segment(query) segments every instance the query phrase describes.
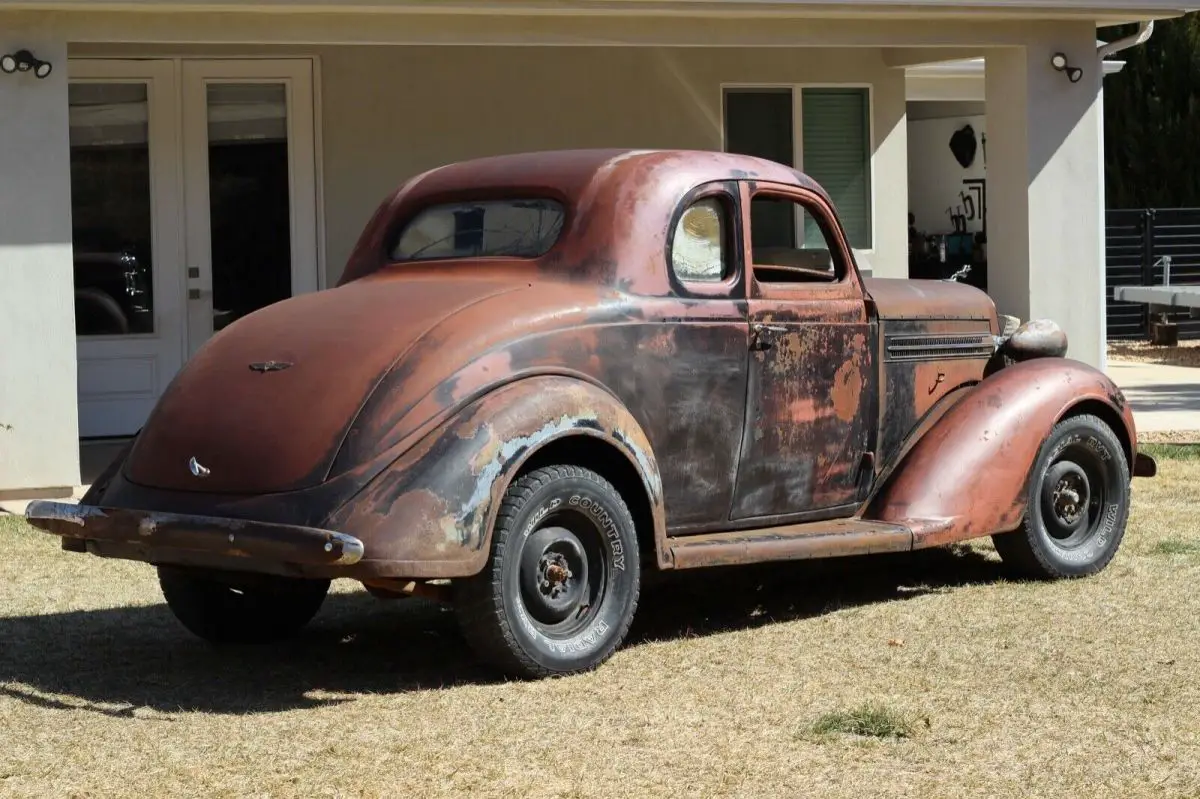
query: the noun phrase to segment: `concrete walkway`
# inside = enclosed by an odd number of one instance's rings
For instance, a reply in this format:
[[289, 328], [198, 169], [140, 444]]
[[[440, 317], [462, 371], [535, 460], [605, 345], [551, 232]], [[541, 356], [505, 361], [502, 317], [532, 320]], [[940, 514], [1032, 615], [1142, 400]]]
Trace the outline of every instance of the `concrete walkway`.
[[1134, 410], [1135, 422], [1138, 432], [1200, 430], [1200, 368], [1116, 361], [1108, 361], [1107, 373], [1122, 389]]

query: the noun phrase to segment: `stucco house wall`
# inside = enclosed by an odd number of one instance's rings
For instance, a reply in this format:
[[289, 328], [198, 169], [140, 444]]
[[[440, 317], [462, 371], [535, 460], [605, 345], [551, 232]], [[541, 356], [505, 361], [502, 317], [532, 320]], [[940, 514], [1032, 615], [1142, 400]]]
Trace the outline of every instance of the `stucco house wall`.
[[380, 199], [403, 179], [439, 164], [476, 156], [523, 150], [571, 147], [613, 147], [722, 149], [722, 84], [865, 84], [872, 87], [873, 167], [875, 243], [870, 259], [876, 274], [906, 276], [906, 161], [905, 88], [903, 71], [885, 67], [878, 49], [801, 50], [511, 47], [457, 48], [401, 47], [356, 48], [319, 48], [321, 68], [327, 266], [330, 282], [335, 281], [363, 223]]

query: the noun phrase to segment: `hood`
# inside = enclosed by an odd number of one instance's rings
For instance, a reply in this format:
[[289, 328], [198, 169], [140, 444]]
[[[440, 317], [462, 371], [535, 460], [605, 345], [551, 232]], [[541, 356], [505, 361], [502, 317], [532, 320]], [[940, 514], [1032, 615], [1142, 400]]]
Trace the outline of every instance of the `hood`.
[[998, 333], [996, 310], [994, 303], [986, 293], [970, 285], [951, 281], [880, 278], [863, 278], [864, 287], [874, 302], [880, 319], [946, 319], [987, 321], [994, 333]]
[[267, 307], [236, 321], [209, 340], [175, 377], [140, 433], [126, 466], [126, 476], [131, 482], [159, 488], [236, 494], [290, 491], [314, 486], [324, 479], [354, 418], [374, 388], [400, 358], [436, 325], [471, 305], [529, 285], [509, 278], [415, 276], [402, 278], [384, 277], [362, 279], [338, 288], [294, 297]]

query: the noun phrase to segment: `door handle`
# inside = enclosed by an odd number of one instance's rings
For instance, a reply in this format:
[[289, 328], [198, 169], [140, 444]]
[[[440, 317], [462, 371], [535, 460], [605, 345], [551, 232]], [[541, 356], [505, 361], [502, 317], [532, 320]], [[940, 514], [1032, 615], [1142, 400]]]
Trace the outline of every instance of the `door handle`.
[[779, 334], [787, 331], [785, 327], [759, 323], [755, 323], [751, 329], [751, 350], [760, 351], [769, 349], [774, 343]]

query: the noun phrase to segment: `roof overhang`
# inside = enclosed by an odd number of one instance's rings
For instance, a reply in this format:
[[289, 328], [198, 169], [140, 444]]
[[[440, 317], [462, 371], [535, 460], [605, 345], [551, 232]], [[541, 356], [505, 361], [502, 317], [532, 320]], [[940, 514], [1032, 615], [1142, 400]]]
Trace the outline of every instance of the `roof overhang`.
[[[905, 67], [906, 93], [908, 101], [984, 101], [985, 58], [973, 58]], [[1123, 60], [1102, 60], [1103, 74], [1107, 76], [1121, 71], [1127, 63]], [[1098, 40], [1098, 47], [1106, 43]]]
[[821, 16], [828, 17], [879, 16], [921, 18], [933, 16], [957, 18], [1086, 18], [1103, 20], [1105, 24], [1171, 18], [1200, 8], [1200, 0], [843, 0], [837, 3], [824, 0], [442, 0], [434, 5], [424, 0], [239, 0], [0, 0], [0, 9], [36, 11], [129, 11], [152, 12], [326, 13], [347, 14], [376, 13], [527, 15], [617, 15], [767, 17]]

